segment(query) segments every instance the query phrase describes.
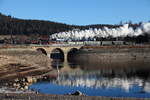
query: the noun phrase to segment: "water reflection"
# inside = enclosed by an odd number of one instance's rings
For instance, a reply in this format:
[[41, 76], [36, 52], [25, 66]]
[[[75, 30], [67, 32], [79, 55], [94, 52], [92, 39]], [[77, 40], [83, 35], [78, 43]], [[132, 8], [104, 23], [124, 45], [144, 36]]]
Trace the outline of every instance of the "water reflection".
[[138, 85], [137, 86], [142, 88], [144, 90], [136, 91], [138, 92], [142, 91], [145, 92], [149, 92], [150, 94], [150, 87], [149, 89], [150, 83], [150, 79], [147, 79], [147, 80], [137, 77], [133, 77], [129, 78], [125, 77], [115, 77], [113, 78], [109, 77], [105, 77], [101, 76], [101, 73], [99, 72], [95, 72], [91, 73], [91, 72], [84, 73], [80, 73], [76, 72], [77, 73], [70, 73], [70, 74], [68, 73], [64, 75], [65, 74], [61, 74], [60, 77], [60, 78], [59, 82], [52, 81], [52, 83], [59, 84], [57, 85], [70, 86], [81, 87], [90, 88], [94, 88], [96, 89], [101, 88], [105, 89], [116, 88], [121, 88], [125, 90], [126, 92], [130, 92], [130, 90], [134, 85]]
[[[104, 54], [102, 58], [101, 59], [102, 54], [79, 54], [75, 55], [70, 53], [71, 58], [68, 61], [70, 62], [64, 62], [64, 60], [59, 59], [53, 59], [51, 64], [53, 68], [57, 70], [58, 75], [57, 79], [54, 79], [47, 82], [40, 82], [32, 85], [30, 88], [35, 90], [40, 89], [42, 93], [57, 94], [65, 94], [79, 90], [87, 95], [94, 96], [103, 96], [124, 97], [139, 97], [146, 98], [146, 97], [150, 98], [150, 62], [148, 58], [148, 56], [146, 59], [140, 58], [133, 59], [132, 57], [124, 57], [124, 58], [117, 56], [119, 58], [115, 59], [106, 59]], [[55, 58], [54, 55], [52, 56]], [[57, 57], [61, 58], [60, 56]]]
[[[145, 68], [149, 68], [150, 64], [150, 59], [149, 55], [148, 55], [141, 53], [134, 54], [126, 53], [78, 53], [71, 58], [71, 62], [75, 63], [76, 64], [81, 66], [79, 67], [83, 70], [97, 70], [103, 68], [109, 68], [107, 69], [111, 68], [118, 69], [118, 68], [123, 69], [128, 69], [126, 70], [130, 69], [143, 68], [141, 67]], [[134, 56], [135, 55], [137, 56]]]
[[60, 69], [64, 67], [63, 63], [64, 65], [64, 62], [62, 60], [58, 59], [53, 59], [51, 62], [51, 66], [55, 69]]
[[63, 94], [72, 93], [78, 90], [87, 95], [92, 96], [102, 96], [121, 97], [133, 97], [146, 98], [150, 98], [150, 78], [144, 79], [137, 77], [129, 77], [131, 78], [125, 77], [103, 77], [101, 72], [97, 71], [90, 72], [86, 72], [81, 71], [81, 72], [64, 73], [60, 73], [59, 78], [59, 80], [51, 80], [48, 82], [41, 82], [34, 84], [31, 87], [30, 85], [30, 89], [37, 90], [42, 93], [55, 94]]

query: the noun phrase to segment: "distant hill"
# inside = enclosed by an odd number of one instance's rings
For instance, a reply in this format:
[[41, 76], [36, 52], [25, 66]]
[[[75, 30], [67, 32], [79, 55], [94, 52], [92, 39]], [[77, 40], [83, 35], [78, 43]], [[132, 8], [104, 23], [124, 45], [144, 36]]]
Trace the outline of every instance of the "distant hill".
[[119, 25], [107, 25], [103, 24], [91, 25], [82, 26], [74, 25], [69, 25], [62, 23], [54, 22], [50, 21], [38, 20], [27, 20], [15, 18], [10, 16], [6, 16], [6, 15], [0, 13], [0, 35], [7, 35], [11, 34], [15, 35], [22, 34], [26, 35], [35, 34], [46, 35], [50, 35], [56, 33], [68, 31], [75, 29], [86, 30], [84, 29], [95, 28], [103, 28], [105, 26], [109, 28], [113, 28], [121, 26]]
[[61, 23], [53, 22], [49, 21], [35, 20], [26, 20], [10, 17], [12, 16], [8, 16], [1, 14], [0, 15], [0, 34], [4, 34], [2, 35], [9, 34], [27, 34], [25, 35], [34, 34], [51, 34], [59, 32], [66, 31], [70, 30], [76, 26], [73, 26]]

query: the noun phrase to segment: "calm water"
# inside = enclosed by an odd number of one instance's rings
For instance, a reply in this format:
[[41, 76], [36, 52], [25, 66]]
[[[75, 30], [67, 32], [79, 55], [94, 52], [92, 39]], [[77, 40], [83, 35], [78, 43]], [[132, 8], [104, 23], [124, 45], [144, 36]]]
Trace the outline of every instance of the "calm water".
[[[85, 59], [82, 58], [79, 62], [75, 59], [69, 61], [71, 62], [67, 63], [62, 63], [64, 62], [54, 60], [52, 63], [53, 68], [58, 72], [57, 78], [53, 78], [47, 81], [40, 81], [30, 86], [30, 89], [35, 90], [41, 93], [52, 94], [63, 94], [72, 93], [78, 90], [85, 94], [89, 96], [98, 96], [119, 97], [135, 97], [146, 98], [150, 98], [150, 74], [149, 76], [150, 70], [149, 65], [143, 66], [140, 65], [141, 63], [139, 65], [141, 66], [134, 66], [132, 63], [132, 66], [122, 64], [122, 67], [121, 65], [116, 67], [110, 67], [109, 68], [110, 64], [105, 64], [105, 67], [103, 64], [105, 63], [96, 61], [97, 59], [96, 59], [92, 62], [86, 61], [90, 59], [90, 58], [85, 57]], [[136, 60], [134, 59], [133, 63]], [[131, 61], [128, 62], [132, 62], [132, 59]]]

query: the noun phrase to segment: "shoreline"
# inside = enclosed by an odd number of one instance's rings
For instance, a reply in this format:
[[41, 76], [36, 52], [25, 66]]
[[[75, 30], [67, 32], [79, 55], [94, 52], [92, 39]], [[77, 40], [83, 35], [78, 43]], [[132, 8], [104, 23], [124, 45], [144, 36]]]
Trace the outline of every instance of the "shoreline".
[[55, 95], [45, 94], [29, 93], [0, 93], [0, 96], [1, 100], [150, 100], [150, 98], [132, 98], [116, 97], [108, 97], [92, 96], [80, 96], [64, 95]]

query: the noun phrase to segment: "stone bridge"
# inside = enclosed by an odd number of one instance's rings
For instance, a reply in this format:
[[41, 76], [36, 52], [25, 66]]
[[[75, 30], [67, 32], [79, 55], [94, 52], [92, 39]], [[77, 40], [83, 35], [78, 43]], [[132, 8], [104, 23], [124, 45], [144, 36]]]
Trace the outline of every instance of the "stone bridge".
[[33, 49], [31, 50], [36, 50], [43, 53], [44, 54], [51, 58], [53, 57], [53, 54], [57, 54], [55, 53], [59, 54], [60, 60], [61, 58], [64, 62], [69, 61], [67, 60], [70, 55], [71, 57], [71, 53], [72, 54], [79, 50], [82, 46], [72, 46], [74, 45], [70, 46], [44, 46], [40, 45], [42, 46], [38, 45], [40, 46], [34, 46], [30, 47]]

